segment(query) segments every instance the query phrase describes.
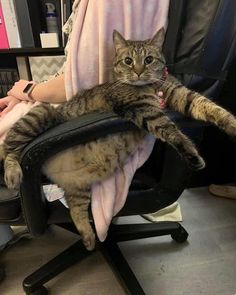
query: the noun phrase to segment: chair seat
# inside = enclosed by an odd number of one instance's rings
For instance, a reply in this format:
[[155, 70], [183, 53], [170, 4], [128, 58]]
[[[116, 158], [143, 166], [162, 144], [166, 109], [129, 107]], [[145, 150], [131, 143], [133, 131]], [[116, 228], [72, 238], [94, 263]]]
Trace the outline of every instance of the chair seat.
[[21, 214], [21, 206], [20, 197], [19, 197], [17, 192], [16, 191], [7, 189], [4, 185], [0, 185], [0, 223], [5, 221], [9, 223], [10, 219], [11, 220], [13, 221], [18, 219]]

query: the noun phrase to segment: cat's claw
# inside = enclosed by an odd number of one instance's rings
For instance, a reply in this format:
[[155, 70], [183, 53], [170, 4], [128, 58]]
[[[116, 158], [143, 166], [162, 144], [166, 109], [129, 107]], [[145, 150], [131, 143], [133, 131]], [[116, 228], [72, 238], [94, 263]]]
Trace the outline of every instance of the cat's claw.
[[191, 169], [195, 170], [199, 170], [204, 169], [206, 165], [204, 159], [202, 157], [198, 156], [194, 157], [192, 157], [188, 162], [189, 165]]
[[23, 178], [23, 174], [21, 168], [19, 167], [14, 167], [14, 169], [10, 169], [10, 168], [5, 171], [4, 178], [6, 184], [9, 189], [19, 189], [21, 183]]

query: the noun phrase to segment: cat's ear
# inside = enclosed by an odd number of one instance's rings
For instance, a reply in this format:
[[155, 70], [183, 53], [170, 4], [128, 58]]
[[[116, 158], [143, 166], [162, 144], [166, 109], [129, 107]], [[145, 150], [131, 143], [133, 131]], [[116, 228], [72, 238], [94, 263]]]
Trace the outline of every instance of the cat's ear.
[[124, 38], [118, 31], [114, 30], [113, 33], [113, 41], [115, 48], [116, 51], [123, 47], [127, 46], [126, 40]]
[[165, 29], [162, 27], [153, 37], [150, 41], [150, 44], [158, 48], [162, 48], [163, 43], [165, 38]]

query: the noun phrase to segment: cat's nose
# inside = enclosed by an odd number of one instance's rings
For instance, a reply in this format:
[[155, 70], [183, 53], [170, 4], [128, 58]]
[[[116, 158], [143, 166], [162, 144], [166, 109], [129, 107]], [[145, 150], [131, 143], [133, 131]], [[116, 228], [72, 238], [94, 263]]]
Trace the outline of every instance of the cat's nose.
[[139, 65], [137, 64], [133, 66], [133, 70], [137, 75], [139, 78], [140, 76], [143, 72], [144, 70], [144, 66], [143, 65]]

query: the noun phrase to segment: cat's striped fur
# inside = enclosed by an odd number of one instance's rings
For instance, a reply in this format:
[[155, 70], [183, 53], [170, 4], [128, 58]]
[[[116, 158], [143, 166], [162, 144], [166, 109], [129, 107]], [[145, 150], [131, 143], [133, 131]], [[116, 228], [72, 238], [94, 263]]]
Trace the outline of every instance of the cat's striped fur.
[[236, 121], [233, 115], [201, 95], [186, 88], [171, 75], [164, 77], [165, 61], [160, 49], [164, 38], [164, 32], [162, 28], [152, 39], [143, 41], [135, 41], [125, 40], [118, 32], [114, 32], [114, 41], [116, 52], [114, 60], [114, 70], [115, 80], [95, 87], [91, 89], [82, 91], [74, 98], [56, 108], [47, 104], [43, 104], [34, 108], [11, 128], [2, 147], [2, 157], [4, 158], [5, 178], [8, 187], [14, 188], [18, 186], [22, 180], [22, 173], [18, 161], [24, 147], [35, 137], [49, 128], [89, 112], [100, 111], [112, 111], [131, 121], [141, 130], [108, 136], [87, 144], [71, 148], [56, 155], [45, 163], [43, 170], [47, 176], [64, 189], [72, 218], [82, 236], [83, 241], [88, 250], [94, 249], [95, 237], [89, 222], [87, 209], [90, 201], [90, 189], [93, 182], [105, 179], [113, 173], [117, 167], [122, 166], [126, 158], [135, 151], [138, 142], [149, 132], [157, 138], [170, 144], [183, 156], [191, 167], [195, 169], [201, 169], [205, 165], [192, 142], [186, 137], [166, 115], [160, 107], [156, 94], [157, 90], [162, 91], [167, 105], [172, 109], [194, 118], [214, 123], [231, 136], [236, 138]]

